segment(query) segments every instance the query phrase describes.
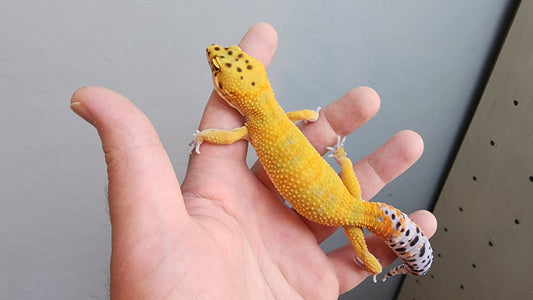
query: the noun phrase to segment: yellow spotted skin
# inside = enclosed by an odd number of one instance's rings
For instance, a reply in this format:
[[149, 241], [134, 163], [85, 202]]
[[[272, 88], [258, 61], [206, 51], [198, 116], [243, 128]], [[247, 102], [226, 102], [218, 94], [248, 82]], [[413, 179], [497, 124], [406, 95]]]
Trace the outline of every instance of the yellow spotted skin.
[[[214, 87], [219, 95], [246, 118], [245, 126], [231, 130], [209, 129], [196, 133], [193, 145], [198, 153], [203, 142], [218, 144], [229, 144], [244, 139], [248, 140], [254, 148], [260, 161], [277, 190], [291, 205], [301, 215], [314, 222], [329, 226], [342, 226], [355, 251], [358, 262], [362, 263], [369, 272], [375, 275], [381, 272], [382, 268], [377, 260], [368, 250], [365, 243], [362, 228], [366, 228], [382, 238], [395, 251], [404, 262], [393, 274], [425, 274], [429, 269], [429, 265], [422, 269], [418, 266], [432, 260], [429, 243], [415, 224], [395, 208], [381, 203], [362, 201], [359, 185], [352, 166], [352, 162], [347, 158], [340, 142], [335, 148], [331, 148], [337, 161], [341, 166], [342, 180], [314, 148], [295, 125], [295, 121], [314, 121], [319, 117], [318, 112], [307, 110], [285, 113], [276, 100], [263, 65], [256, 59], [243, 52], [238, 46], [224, 47], [213, 44], [206, 49], [208, 61], [211, 68]], [[415, 248], [424, 250], [419, 260], [413, 256], [420, 254]], [[407, 227], [411, 236], [405, 237]], [[404, 249], [405, 243], [413, 245]], [[408, 253], [410, 261], [405, 261]]]

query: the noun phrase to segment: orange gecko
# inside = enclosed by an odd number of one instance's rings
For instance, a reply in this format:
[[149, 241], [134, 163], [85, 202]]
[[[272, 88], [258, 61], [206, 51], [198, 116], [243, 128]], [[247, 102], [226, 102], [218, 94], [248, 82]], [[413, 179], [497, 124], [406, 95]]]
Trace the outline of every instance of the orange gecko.
[[208, 129], [196, 133], [192, 146], [198, 154], [202, 143], [223, 144], [231, 144], [240, 140], [248, 140], [254, 148], [258, 158], [276, 188], [284, 199], [300, 214], [311, 221], [328, 226], [342, 226], [355, 252], [355, 261], [363, 265], [374, 277], [382, 271], [382, 266], [378, 261], [367, 249], [362, 228], [367, 229], [384, 240], [403, 262], [385, 275], [382, 280], [397, 274], [410, 274], [423, 275], [429, 271], [433, 259], [432, 250], [428, 239], [417, 225], [398, 209], [383, 203], [364, 201], [361, 197], [361, 190], [351, 162], [343, 148], [344, 139], [340, 138], [336, 146], [328, 148], [341, 167], [341, 178], [337, 174], [313, 147], [294, 123], [298, 121], [316, 121], [319, 117], [319, 111], [307, 110], [285, 113], [276, 101], [264, 67], [259, 61], [243, 52], [238, 46], [224, 47], [212, 44], [207, 49], [207, 56], [211, 69], [215, 90], [228, 104], [238, 110], [246, 119], [244, 126], [232, 130]]

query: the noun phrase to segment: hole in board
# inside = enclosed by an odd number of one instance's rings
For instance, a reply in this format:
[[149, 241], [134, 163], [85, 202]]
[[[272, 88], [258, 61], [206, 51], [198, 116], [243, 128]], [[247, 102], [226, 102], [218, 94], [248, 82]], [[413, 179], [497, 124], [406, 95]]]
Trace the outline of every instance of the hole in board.
[[475, 270], [476, 267], [476, 264], [473, 263], [472, 266]]
[[516, 225], [519, 225], [520, 223], [521, 222], [517, 219], [515, 219], [514, 222]]
[[493, 247], [494, 245], [493, 241], [489, 241], [488, 243], [490, 247]]
[[491, 140], [490, 143], [491, 146], [494, 146], [495, 145], [495, 141], [493, 140]]
[[519, 102], [516, 100], [513, 101], [514, 106], [518, 106]]
[[477, 177], [475, 176], [472, 177], [473, 181], [477, 181]]
[[462, 285], [461, 283], [460, 288], [464, 290], [465, 288], [463, 284]]
[[459, 210], [461, 213], [463, 210], [463, 209], [460, 205]]

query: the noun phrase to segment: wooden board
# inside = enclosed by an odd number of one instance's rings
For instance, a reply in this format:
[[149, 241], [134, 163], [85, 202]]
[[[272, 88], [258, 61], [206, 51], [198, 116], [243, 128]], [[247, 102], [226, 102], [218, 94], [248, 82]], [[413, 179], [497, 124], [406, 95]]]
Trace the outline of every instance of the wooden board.
[[522, 1], [518, 10], [480, 102], [438, 201], [434, 212], [439, 220], [439, 228], [432, 241], [435, 258], [434, 266], [428, 275], [422, 277], [407, 276], [397, 299], [533, 299], [533, 96], [533, 1]]

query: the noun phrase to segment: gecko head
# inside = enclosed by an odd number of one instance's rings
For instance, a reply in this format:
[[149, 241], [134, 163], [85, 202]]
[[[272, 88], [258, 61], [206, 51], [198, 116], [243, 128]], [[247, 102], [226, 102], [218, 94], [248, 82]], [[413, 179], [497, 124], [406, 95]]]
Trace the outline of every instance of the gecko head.
[[213, 44], [206, 48], [208, 62], [211, 68], [214, 87], [218, 94], [233, 107], [241, 112], [245, 106], [253, 104], [249, 102], [255, 99], [258, 94], [266, 88], [270, 88], [264, 66], [256, 59], [243, 52], [238, 46], [223, 47]]

